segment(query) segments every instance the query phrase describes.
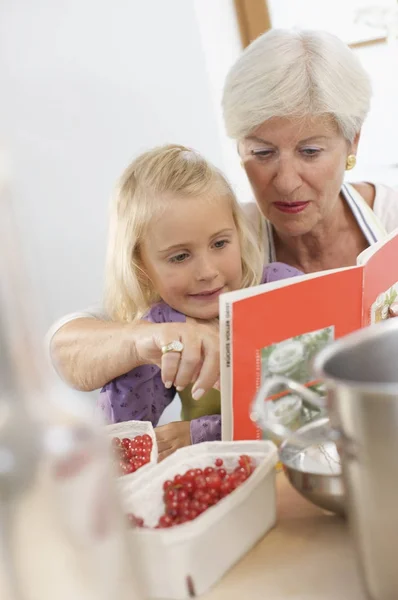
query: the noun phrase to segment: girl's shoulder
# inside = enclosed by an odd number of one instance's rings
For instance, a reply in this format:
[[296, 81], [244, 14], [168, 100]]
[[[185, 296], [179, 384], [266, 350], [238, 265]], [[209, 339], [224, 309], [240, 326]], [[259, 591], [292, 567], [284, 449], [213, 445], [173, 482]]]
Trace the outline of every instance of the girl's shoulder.
[[272, 262], [267, 265], [264, 269], [262, 283], [268, 283], [297, 276], [303, 275], [303, 272], [299, 270], [284, 263], [278, 262]]
[[174, 309], [166, 303], [161, 301], [152, 306], [147, 312], [144, 316], [143, 319], [153, 323], [185, 322], [187, 317]]

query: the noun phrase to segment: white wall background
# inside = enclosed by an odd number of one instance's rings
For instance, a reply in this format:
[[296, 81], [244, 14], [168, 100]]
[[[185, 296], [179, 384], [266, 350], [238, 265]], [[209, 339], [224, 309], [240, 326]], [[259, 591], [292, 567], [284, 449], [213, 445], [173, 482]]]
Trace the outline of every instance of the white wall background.
[[[225, 167], [226, 138], [222, 139], [219, 103], [221, 80], [240, 48], [231, 0], [56, 0], [3, 0], [0, 6], [0, 83], [1, 93], [0, 134], [11, 157], [14, 173], [14, 189], [20, 220], [28, 250], [29, 262], [41, 303], [43, 332], [58, 316], [97, 301], [101, 295], [108, 199], [115, 179], [134, 155], [151, 146], [168, 142], [185, 143], [203, 152], [221, 168]], [[215, 62], [203, 48], [204, 43], [217, 53], [221, 31], [223, 59]], [[229, 20], [228, 27], [223, 28], [223, 12]], [[212, 10], [216, 20], [211, 22]]]

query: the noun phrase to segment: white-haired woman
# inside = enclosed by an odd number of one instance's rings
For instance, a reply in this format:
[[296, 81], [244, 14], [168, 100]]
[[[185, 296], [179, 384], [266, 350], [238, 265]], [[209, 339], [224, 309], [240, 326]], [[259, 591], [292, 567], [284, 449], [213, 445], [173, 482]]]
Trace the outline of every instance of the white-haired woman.
[[351, 185], [343, 183], [345, 170], [354, 168], [362, 126], [369, 109], [371, 94], [370, 80], [354, 53], [338, 38], [326, 32], [307, 31], [271, 30], [252, 43], [233, 66], [225, 83], [223, 103], [227, 133], [238, 142], [238, 150], [257, 202], [249, 208], [260, 235], [266, 236], [267, 261], [280, 260], [307, 273], [355, 264], [358, 253], [398, 226], [398, 193], [382, 185], [363, 183]]
[[[381, 185], [362, 183], [351, 186], [343, 184], [344, 172], [354, 166], [361, 128], [369, 108], [371, 87], [368, 76], [351, 50], [337, 38], [325, 32], [271, 30], [251, 44], [233, 66], [226, 80], [223, 104], [227, 131], [237, 142], [242, 162], [252, 186], [257, 204], [247, 205], [259, 235], [266, 238], [265, 264], [277, 260], [309, 273], [330, 268], [354, 265], [359, 252], [398, 226], [398, 193]], [[199, 373], [199, 385], [204, 390], [210, 389], [219, 377], [217, 334], [208, 325], [166, 324], [167, 328], [154, 324], [124, 325], [101, 320], [101, 314], [87, 312], [73, 315], [58, 323], [51, 332], [51, 349], [53, 360], [59, 372], [71, 385], [84, 390], [95, 389], [147, 360], [161, 364], [161, 347], [175, 338], [201, 349], [199, 365], [187, 360], [182, 351], [176, 378], [183, 372], [185, 377]]]

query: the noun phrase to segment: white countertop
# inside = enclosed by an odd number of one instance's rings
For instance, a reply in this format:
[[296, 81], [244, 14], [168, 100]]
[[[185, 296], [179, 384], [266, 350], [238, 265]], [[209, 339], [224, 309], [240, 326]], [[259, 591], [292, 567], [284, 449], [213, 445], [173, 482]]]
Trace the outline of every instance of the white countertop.
[[354, 553], [345, 521], [338, 517], [324, 513], [301, 497], [290, 485], [281, 472], [277, 477], [278, 503], [278, 522], [275, 528], [267, 535], [208, 593], [202, 596], [203, 600], [241, 600], [245, 598], [255, 600], [366, 600], [358, 575]]

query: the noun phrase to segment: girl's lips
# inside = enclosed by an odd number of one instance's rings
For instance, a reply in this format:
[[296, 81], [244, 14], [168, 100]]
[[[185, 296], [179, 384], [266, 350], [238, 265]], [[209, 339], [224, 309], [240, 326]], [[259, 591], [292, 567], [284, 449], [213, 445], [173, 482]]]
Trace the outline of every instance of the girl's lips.
[[287, 213], [293, 214], [298, 213], [302, 211], [306, 208], [309, 203], [308, 201], [306, 202], [294, 202], [290, 203], [280, 202], [275, 202], [274, 205], [276, 208], [282, 212]]
[[189, 296], [192, 298], [201, 300], [205, 300], [212, 299], [221, 294], [224, 288], [224, 286], [221, 287], [214, 290], [205, 291], [197, 294], [190, 294]]

